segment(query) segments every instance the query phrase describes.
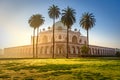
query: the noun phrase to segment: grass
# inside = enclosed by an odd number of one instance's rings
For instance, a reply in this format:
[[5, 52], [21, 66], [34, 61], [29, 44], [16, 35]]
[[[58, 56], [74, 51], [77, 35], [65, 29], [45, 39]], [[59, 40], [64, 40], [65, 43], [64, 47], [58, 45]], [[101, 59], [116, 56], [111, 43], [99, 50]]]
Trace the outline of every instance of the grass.
[[85, 58], [67, 59], [4, 59], [0, 60], [0, 80], [120, 80], [120, 58], [110, 57], [105, 58], [103, 57], [101, 58], [98, 57], [94, 58]]

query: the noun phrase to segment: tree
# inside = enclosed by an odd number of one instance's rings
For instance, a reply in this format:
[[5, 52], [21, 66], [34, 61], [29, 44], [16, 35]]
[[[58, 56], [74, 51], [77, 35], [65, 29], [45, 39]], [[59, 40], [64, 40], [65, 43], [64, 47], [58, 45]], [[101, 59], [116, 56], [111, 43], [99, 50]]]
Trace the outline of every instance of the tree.
[[[36, 30], [36, 28], [39, 28], [39, 26], [43, 24], [44, 21], [42, 15], [38, 14], [32, 15], [28, 21], [29, 24], [34, 30], [33, 30], [33, 58], [35, 58], [35, 48], [34, 48], [34, 44], [35, 44], [35, 30]], [[36, 39], [36, 42], [39, 41]], [[37, 31], [39, 30], [37, 29]], [[38, 44], [36, 43], [36, 45]], [[43, 21], [43, 22], [42, 22]], [[38, 33], [38, 32], [37, 33]], [[38, 34], [37, 34], [38, 35]], [[36, 48], [37, 49], [37, 48]], [[36, 50], [37, 51], [37, 50]]]
[[62, 16], [61, 20], [63, 24], [67, 26], [67, 53], [66, 58], [70, 57], [68, 55], [68, 50], [69, 36], [69, 30], [74, 23], [76, 22], [75, 15], [76, 14], [75, 10], [69, 7], [67, 7], [67, 8], [62, 10], [63, 14], [62, 12]]
[[49, 7], [48, 12], [50, 18], [53, 19], [53, 53], [52, 58], [54, 58], [54, 46], [55, 42], [54, 35], [54, 31], [55, 23], [55, 19], [59, 18], [60, 12], [60, 8], [59, 10], [58, 6], [53, 5]]
[[84, 44], [81, 48], [82, 55], [87, 55], [87, 54], [89, 51], [89, 47], [85, 45]]
[[44, 25], [44, 16], [43, 18], [41, 14], [37, 14], [37, 15], [36, 19], [38, 24], [39, 24], [37, 27], [37, 33], [36, 46], [36, 59], [38, 55], [38, 40], [39, 28], [43, 23]]
[[118, 57], [120, 57], [120, 52], [118, 50], [116, 53], [117, 58]]
[[94, 26], [96, 21], [93, 14], [88, 12], [87, 12], [83, 13], [83, 14], [81, 18], [79, 23], [81, 27], [87, 31], [87, 45], [89, 48], [89, 29], [90, 29]]
[[33, 59], [35, 57], [34, 48], [34, 42], [35, 30], [37, 27], [35, 23], [35, 21], [36, 15], [32, 15], [28, 21], [28, 22], [31, 28], [32, 26], [33, 30]]

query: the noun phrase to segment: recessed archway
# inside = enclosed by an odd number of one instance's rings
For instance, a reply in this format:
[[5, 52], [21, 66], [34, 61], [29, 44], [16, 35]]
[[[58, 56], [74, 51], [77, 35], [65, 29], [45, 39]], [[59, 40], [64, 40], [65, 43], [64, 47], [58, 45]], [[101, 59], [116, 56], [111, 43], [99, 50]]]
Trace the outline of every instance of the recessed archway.
[[77, 38], [78, 37], [74, 36], [72, 38], [72, 43], [77, 43]]
[[47, 36], [43, 36], [42, 41], [42, 43], [47, 43], [48, 41], [48, 40]]

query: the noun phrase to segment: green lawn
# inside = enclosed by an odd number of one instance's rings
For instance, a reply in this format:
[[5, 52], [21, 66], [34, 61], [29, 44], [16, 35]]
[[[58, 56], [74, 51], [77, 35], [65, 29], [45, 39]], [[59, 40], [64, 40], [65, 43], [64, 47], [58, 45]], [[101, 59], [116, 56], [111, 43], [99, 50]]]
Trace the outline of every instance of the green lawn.
[[118, 58], [79, 58], [75, 59], [75, 58], [73, 59], [16, 59], [0, 60], [0, 80], [120, 80], [120, 59]]

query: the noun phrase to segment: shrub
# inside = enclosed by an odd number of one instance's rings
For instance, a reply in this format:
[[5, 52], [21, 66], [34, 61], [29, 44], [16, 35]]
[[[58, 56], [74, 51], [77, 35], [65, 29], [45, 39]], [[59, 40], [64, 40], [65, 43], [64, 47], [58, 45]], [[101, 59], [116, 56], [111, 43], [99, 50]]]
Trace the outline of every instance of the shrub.
[[89, 49], [89, 47], [85, 45], [84, 44], [81, 48], [82, 55], [88, 55]]
[[120, 57], [120, 52], [116, 52], [116, 56]]

